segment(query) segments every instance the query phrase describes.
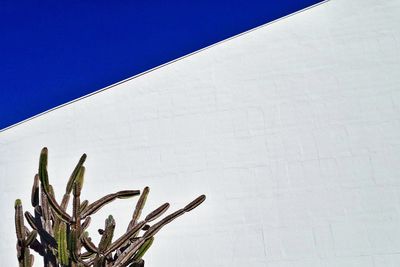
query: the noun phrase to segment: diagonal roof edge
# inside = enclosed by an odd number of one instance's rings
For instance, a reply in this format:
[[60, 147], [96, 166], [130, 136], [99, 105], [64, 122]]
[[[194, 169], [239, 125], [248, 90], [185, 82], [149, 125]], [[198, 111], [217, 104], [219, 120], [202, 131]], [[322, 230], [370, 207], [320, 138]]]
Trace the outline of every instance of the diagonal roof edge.
[[15, 127], [19, 125], [29, 121], [46, 114], [50, 112], [68, 105], [104, 91], [126, 82], [144, 75], [166, 66], [196, 54], [213, 47], [244, 35], [257, 30], [264, 27], [297, 14], [303, 12], [330, 1], [331, 0], [323, 0], [323, 1], [310, 6], [300, 10], [277, 19], [266, 23], [256, 27], [233, 36], [210, 45], [170, 61], [150, 69], [115, 83], [100, 89], [93, 92], [70, 101], [45, 111], [26, 119], [19, 122], [6, 127], [7, 128], [0, 129], [0, 133]]

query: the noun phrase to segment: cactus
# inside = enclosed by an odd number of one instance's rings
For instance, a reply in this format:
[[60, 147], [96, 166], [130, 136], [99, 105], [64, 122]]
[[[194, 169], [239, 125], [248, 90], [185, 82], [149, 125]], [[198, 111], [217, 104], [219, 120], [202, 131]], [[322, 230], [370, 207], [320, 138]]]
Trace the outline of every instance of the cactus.
[[[48, 159], [48, 148], [43, 148], [40, 154], [38, 174], [34, 175], [31, 197], [31, 204], [34, 209], [33, 214], [28, 211], [24, 213], [21, 200], [17, 199], [15, 203], [15, 225], [17, 240], [17, 256], [20, 267], [32, 267], [34, 260], [31, 249], [43, 257], [44, 267], [53, 267], [144, 267], [143, 257], [154, 241], [155, 234], [166, 225], [178, 217], [200, 205], [206, 199], [205, 195], [201, 195], [184, 207], [168, 215], [151, 225], [150, 224], [164, 214], [169, 208], [169, 203], [164, 203], [141, 220], [140, 219], [150, 189], [146, 186], [140, 194], [140, 190], [126, 190], [109, 194], [91, 203], [87, 200], [80, 200], [84, 179], [85, 169], [83, 165], [87, 157], [84, 153], [69, 177], [61, 203], [57, 202], [54, 190], [50, 182], [47, 169]], [[97, 246], [93, 243], [87, 230], [91, 221], [91, 216], [103, 207], [116, 199], [127, 199], [140, 195], [125, 233], [113, 241], [116, 222], [111, 214], [105, 221], [105, 228], [98, 231], [101, 236], [100, 242]], [[67, 208], [72, 196], [72, 214], [67, 213]], [[32, 229], [30, 231], [25, 225], [25, 220]]]
[[33, 266], [34, 256], [30, 254], [30, 250], [29, 247], [36, 238], [37, 233], [36, 230], [30, 231], [25, 227], [24, 222], [22, 203], [20, 199], [16, 199], [14, 207], [15, 207], [15, 224], [17, 240], [17, 256], [20, 267], [29, 267]]

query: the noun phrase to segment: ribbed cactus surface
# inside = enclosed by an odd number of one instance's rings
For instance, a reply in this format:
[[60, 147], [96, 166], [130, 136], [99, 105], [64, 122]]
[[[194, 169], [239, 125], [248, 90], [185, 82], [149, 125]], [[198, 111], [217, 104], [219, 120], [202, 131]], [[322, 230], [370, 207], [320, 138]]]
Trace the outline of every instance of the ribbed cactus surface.
[[[16, 199], [15, 204], [15, 225], [17, 240], [17, 256], [20, 267], [33, 267], [34, 259], [31, 249], [42, 256], [45, 267], [84, 267], [88, 266], [101, 267], [140, 267], [144, 266], [143, 256], [153, 243], [155, 234], [163, 227], [178, 217], [200, 205], [206, 199], [205, 195], [201, 195], [184, 207], [153, 223], [169, 209], [169, 203], [165, 203], [153, 211], [146, 215], [144, 219], [140, 219], [142, 211], [149, 193], [150, 189], [146, 186], [140, 194], [140, 190], [125, 190], [107, 195], [91, 203], [87, 200], [81, 201], [81, 193], [84, 181], [86, 154], [83, 154], [69, 177], [61, 203], [57, 202], [54, 190], [50, 183], [47, 169], [48, 157], [48, 148], [43, 148], [40, 155], [38, 172], [35, 176], [32, 188], [31, 201], [33, 208], [33, 214], [27, 211], [24, 214], [21, 199]], [[118, 238], [114, 238], [114, 231], [116, 223], [112, 215], [106, 218], [104, 229], [99, 229], [98, 233], [102, 236], [98, 245], [93, 243], [88, 230], [92, 216], [105, 205], [116, 199], [129, 198], [139, 196], [136, 206], [126, 232]], [[72, 215], [66, 211], [72, 194]], [[30, 226], [32, 230], [25, 226], [25, 220]]]

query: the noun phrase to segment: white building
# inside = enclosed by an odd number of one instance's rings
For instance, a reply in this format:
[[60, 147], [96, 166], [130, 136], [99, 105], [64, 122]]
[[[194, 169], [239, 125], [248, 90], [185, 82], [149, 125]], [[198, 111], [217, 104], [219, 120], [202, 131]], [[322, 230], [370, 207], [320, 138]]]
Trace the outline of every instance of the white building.
[[[16, 266], [13, 201], [20, 197], [28, 210], [32, 178], [36, 171], [40, 149], [46, 145], [49, 149], [49, 173], [58, 198], [63, 191], [65, 182], [82, 152], [88, 153], [86, 183], [83, 194], [90, 200], [121, 189], [142, 189], [146, 184], [151, 187], [147, 211], [166, 201], [170, 201], [172, 209], [180, 207], [202, 192], [209, 197], [202, 206], [174, 222], [157, 235], [155, 243], [146, 256], [146, 266], [213, 267], [359, 266], [366, 267], [400, 266], [400, 51], [400, 1], [333, 0], [324, 4], [226, 41], [172, 63], [116, 85], [108, 89], [40, 116], [0, 133], [1, 224], [0, 229], [0, 250], [1, 266]], [[124, 231], [135, 205], [134, 200], [121, 200], [112, 204], [96, 216], [91, 229], [93, 233], [102, 225], [107, 214], [112, 213], [117, 220], [117, 234]]]

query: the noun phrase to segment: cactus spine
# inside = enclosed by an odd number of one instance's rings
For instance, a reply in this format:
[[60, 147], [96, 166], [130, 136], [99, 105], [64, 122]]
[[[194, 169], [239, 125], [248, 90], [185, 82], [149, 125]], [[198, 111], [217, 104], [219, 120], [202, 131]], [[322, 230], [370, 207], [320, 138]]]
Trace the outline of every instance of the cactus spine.
[[[17, 256], [20, 267], [33, 267], [34, 256], [30, 253], [31, 249], [43, 257], [44, 267], [127, 267], [144, 267], [143, 257], [154, 241], [154, 235], [163, 227], [178, 217], [200, 205], [205, 199], [204, 194], [198, 197], [183, 208], [172, 213], [150, 226], [149, 223], [155, 221], [167, 211], [170, 205], [165, 203], [149, 213], [141, 221], [140, 218], [150, 189], [146, 186], [140, 194], [140, 190], [125, 190], [107, 195], [91, 203], [87, 200], [81, 201], [81, 194], [84, 182], [85, 167], [83, 165], [87, 157], [86, 153], [82, 155], [69, 178], [60, 205], [56, 200], [55, 192], [50, 182], [47, 169], [48, 159], [48, 148], [43, 148], [40, 154], [38, 174], [34, 178], [31, 195], [31, 204], [34, 209], [33, 215], [27, 210], [24, 214], [21, 200], [17, 199], [15, 203], [15, 225], [17, 240]], [[114, 240], [114, 230], [116, 226], [114, 218], [110, 215], [105, 221], [105, 227], [99, 231], [101, 238], [97, 246], [93, 243], [87, 230], [90, 224], [91, 216], [103, 207], [116, 199], [126, 199], [140, 195], [129, 223], [125, 234]], [[72, 194], [72, 214], [67, 214], [67, 208]], [[30, 230], [24, 225], [25, 218], [32, 230]]]

